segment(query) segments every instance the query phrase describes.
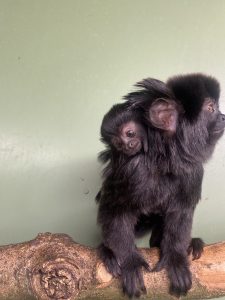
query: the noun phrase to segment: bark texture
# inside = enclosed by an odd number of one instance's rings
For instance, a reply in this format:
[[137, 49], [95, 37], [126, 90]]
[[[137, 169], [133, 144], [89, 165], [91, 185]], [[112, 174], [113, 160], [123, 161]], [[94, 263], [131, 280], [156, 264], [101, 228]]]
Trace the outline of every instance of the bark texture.
[[[69, 300], [81, 299], [96, 300], [119, 300], [126, 299], [122, 294], [119, 280], [112, 277], [106, 270], [103, 264], [98, 258], [95, 249], [75, 243], [69, 236], [62, 234], [55, 234], [47, 233], [40, 234], [33, 240], [28, 242], [0, 247], [0, 300], [30, 300], [34, 299], [49, 300], [60, 300], [64, 299]], [[191, 262], [191, 268], [193, 276], [193, 287], [185, 299], [205, 299], [213, 298], [225, 295], [225, 242], [215, 244], [206, 246], [202, 257], [198, 260]], [[141, 297], [145, 299], [175, 299], [168, 294], [168, 280], [165, 271], [157, 273], [144, 272], [144, 279], [148, 295]], [[143, 255], [150, 265], [154, 266], [158, 260], [158, 253], [157, 249], [140, 249]]]

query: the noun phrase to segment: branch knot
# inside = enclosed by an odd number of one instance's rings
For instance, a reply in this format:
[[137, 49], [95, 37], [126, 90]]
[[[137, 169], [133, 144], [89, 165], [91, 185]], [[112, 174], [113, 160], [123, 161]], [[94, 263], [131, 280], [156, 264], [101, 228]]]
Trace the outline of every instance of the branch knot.
[[78, 266], [73, 263], [70, 259], [61, 258], [57, 258], [57, 259], [44, 262], [41, 267], [36, 266], [32, 273], [31, 284], [32, 288], [37, 296], [41, 299], [45, 300], [50, 299], [60, 300], [65, 299], [69, 300], [73, 296], [77, 295], [81, 287], [80, 284], [81, 280], [80, 279], [81, 275]]

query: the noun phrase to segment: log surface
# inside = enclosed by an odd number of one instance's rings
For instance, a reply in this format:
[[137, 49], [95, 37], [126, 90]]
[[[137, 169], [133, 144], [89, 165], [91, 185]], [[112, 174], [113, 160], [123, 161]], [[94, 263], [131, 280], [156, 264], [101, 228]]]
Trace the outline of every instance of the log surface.
[[[60, 300], [64, 299], [69, 300], [81, 299], [96, 300], [117, 300], [128, 299], [122, 295], [120, 281], [112, 277], [106, 270], [103, 264], [97, 257], [96, 249], [81, 245], [74, 242], [69, 236], [62, 234], [43, 233], [38, 235], [35, 239], [28, 242], [0, 247], [0, 300], [31, 300], [35, 299], [48, 300]], [[182, 298], [189, 299], [208, 299], [221, 296], [225, 296], [225, 242], [209, 245], [204, 248], [204, 253], [200, 259], [191, 262], [191, 267], [193, 279], [193, 286], [187, 296]], [[176, 299], [168, 294], [168, 280], [165, 270], [158, 273], [148, 272], [143, 272], [145, 284], [147, 289], [147, 295], [141, 297], [145, 299]], [[158, 260], [159, 256], [157, 249], [139, 249], [152, 268]]]

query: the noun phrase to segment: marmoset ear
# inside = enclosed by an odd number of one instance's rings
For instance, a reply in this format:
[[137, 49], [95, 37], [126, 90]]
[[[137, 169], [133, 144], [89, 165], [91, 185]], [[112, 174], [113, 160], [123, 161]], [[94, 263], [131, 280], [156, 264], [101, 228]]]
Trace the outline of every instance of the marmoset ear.
[[178, 107], [175, 101], [169, 99], [159, 98], [154, 101], [151, 105], [149, 109], [149, 119], [153, 127], [155, 127], [163, 130], [169, 133], [174, 133], [176, 130], [178, 118]]

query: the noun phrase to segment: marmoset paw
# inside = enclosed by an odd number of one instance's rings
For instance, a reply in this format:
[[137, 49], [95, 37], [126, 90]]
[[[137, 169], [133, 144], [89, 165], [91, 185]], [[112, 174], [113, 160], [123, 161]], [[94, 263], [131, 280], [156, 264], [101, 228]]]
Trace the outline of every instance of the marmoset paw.
[[123, 263], [122, 268], [122, 281], [123, 291], [129, 298], [136, 297], [140, 297], [142, 293], [146, 294], [146, 288], [144, 282], [142, 271], [143, 266], [145, 270], [150, 271], [150, 268], [147, 262], [141, 256], [137, 255], [138, 256], [133, 256], [129, 258]]
[[119, 265], [111, 249], [107, 248], [104, 244], [101, 244], [98, 248], [99, 257], [101, 258], [105, 266], [109, 273], [110, 273], [115, 277], [117, 277], [121, 275], [121, 270]]
[[204, 241], [200, 238], [192, 238], [191, 242], [188, 249], [188, 255], [192, 254], [193, 260], [199, 259], [201, 256], [204, 250]]
[[187, 265], [183, 264], [185, 265], [178, 265], [180, 266], [172, 265], [168, 268], [168, 274], [170, 281], [170, 293], [175, 296], [177, 297], [184, 296], [186, 295], [189, 289], [191, 289], [192, 283], [192, 276], [190, 271]]

